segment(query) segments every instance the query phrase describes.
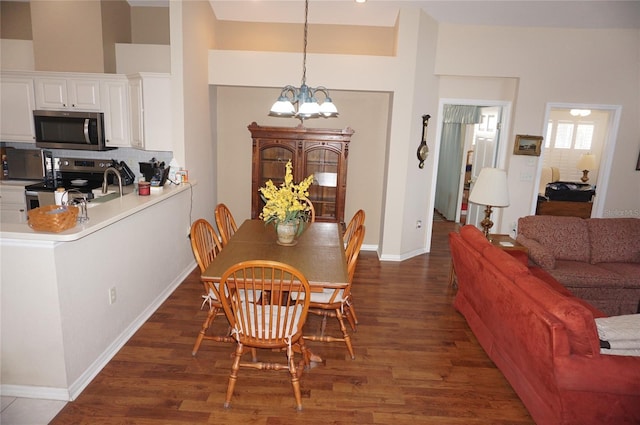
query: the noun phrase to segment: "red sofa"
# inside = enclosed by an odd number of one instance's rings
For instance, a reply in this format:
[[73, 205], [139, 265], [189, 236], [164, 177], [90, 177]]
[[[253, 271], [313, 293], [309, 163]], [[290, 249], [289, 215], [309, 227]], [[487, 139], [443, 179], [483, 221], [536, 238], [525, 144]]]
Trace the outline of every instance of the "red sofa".
[[486, 352], [510, 383], [538, 425], [640, 424], [640, 357], [606, 355], [600, 354], [600, 345], [594, 317], [604, 317], [602, 312], [574, 296], [543, 269], [535, 267], [530, 268], [504, 251], [490, 244], [477, 228], [468, 225], [448, 235], [458, 287], [453, 306], [466, 318], [469, 326]]

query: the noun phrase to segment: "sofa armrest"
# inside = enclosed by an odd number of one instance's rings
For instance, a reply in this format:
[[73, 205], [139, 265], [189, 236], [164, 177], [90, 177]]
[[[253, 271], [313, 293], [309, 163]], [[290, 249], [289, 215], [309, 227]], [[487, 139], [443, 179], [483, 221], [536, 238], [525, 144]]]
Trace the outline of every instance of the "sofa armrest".
[[575, 355], [555, 357], [557, 382], [561, 389], [575, 391], [589, 391], [616, 394], [632, 395], [640, 397], [640, 357], [609, 355], [601, 355], [597, 354], [593, 356], [579, 356]]
[[552, 251], [535, 240], [521, 234], [516, 237], [517, 241], [528, 249], [529, 257], [539, 266], [546, 269], [555, 269], [555, 258]]

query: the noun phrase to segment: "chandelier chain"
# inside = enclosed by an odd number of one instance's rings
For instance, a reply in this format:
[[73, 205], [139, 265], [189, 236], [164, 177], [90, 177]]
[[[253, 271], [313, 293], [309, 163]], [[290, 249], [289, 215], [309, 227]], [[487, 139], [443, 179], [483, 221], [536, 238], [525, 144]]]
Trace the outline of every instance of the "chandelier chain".
[[[303, 48], [302, 80], [299, 88], [287, 84], [282, 90], [279, 97], [273, 105], [269, 113], [270, 116], [287, 117], [294, 117], [300, 119], [302, 123], [304, 119], [321, 117], [326, 118], [338, 117], [338, 112], [330, 97], [329, 91], [325, 86], [319, 86], [314, 88], [306, 86], [306, 68], [308, 36], [309, 22], [308, 18], [309, 8], [309, 0], [305, 0], [304, 33]], [[316, 98], [316, 94], [320, 94], [324, 96], [324, 100], [321, 104]], [[296, 110], [295, 104], [298, 105]]]
[[306, 85], [306, 66], [307, 48], [307, 44], [308, 22], [308, 0], [305, 0], [305, 17], [304, 24], [303, 59], [303, 64], [302, 81], [302, 85]]

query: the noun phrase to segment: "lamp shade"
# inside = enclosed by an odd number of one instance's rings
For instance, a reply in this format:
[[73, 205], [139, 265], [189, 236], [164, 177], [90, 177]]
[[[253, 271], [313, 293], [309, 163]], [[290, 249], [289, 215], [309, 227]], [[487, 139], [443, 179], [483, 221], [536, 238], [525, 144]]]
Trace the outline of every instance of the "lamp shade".
[[509, 206], [509, 200], [507, 175], [505, 170], [494, 168], [483, 168], [480, 172], [478, 177], [472, 189], [469, 197], [469, 201], [477, 204], [488, 205], [498, 207], [504, 207]]
[[580, 158], [577, 164], [577, 169], [580, 170], [593, 170], [597, 167], [595, 155], [591, 154], [583, 154]]

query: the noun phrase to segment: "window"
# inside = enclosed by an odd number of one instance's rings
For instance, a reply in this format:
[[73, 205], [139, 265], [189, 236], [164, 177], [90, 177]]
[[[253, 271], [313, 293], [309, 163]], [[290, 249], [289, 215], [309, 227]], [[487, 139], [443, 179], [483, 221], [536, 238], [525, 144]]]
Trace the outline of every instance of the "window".
[[590, 150], [593, 138], [594, 130], [594, 124], [578, 124], [576, 134], [574, 149]]
[[549, 121], [545, 144], [545, 148], [565, 149], [590, 150], [592, 145], [594, 130], [594, 123], [589, 123], [557, 120], [554, 127], [554, 121]]

